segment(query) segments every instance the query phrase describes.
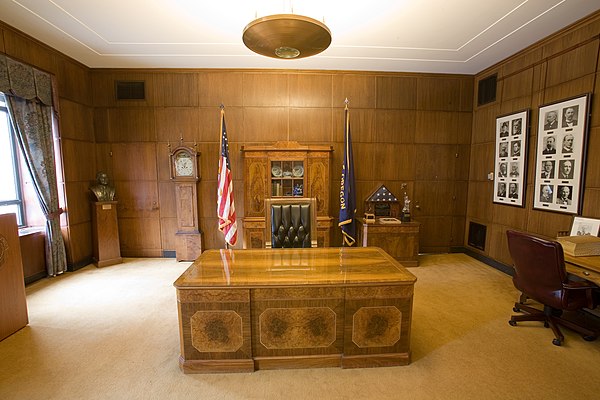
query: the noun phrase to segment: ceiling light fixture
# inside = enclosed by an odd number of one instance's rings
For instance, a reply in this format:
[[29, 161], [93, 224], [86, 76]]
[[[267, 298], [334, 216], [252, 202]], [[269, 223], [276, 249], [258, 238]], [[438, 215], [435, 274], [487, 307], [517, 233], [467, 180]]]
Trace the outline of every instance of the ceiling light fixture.
[[243, 43], [254, 52], [268, 57], [286, 59], [296, 59], [308, 57], [318, 54], [328, 48], [331, 42], [331, 33], [325, 24], [309, 17], [292, 14], [277, 14], [256, 19], [245, 27], [243, 33]]

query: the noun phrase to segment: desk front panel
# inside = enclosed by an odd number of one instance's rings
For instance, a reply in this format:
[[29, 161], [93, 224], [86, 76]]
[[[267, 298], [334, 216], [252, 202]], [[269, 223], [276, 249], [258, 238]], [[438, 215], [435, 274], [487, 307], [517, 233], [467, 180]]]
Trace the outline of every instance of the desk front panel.
[[181, 349], [180, 365], [185, 373], [251, 371], [258, 368], [350, 367], [404, 365], [410, 362], [410, 335], [413, 289], [416, 278], [382, 250], [374, 248], [334, 249], [207, 251], [175, 282], [178, 294]]

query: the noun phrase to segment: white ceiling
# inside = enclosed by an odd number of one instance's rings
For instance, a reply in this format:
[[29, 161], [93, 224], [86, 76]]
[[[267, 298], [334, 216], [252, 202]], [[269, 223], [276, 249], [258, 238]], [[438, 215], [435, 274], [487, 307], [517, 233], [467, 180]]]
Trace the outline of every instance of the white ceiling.
[[[32, 36], [92, 68], [265, 68], [420, 72], [475, 74], [503, 59], [591, 13], [600, 9], [600, 0], [382, 0], [376, 1], [332, 0], [274, 1], [227, 0], [0, 0], [0, 20]], [[332, 32], [333, 39], [330, 47], [322, 53], [311, 58], [295, 60], [276, 60], [254, 54], [242, 43], [242, 30], [253, 19], [267, 15], [292, 12], [324, 21]]]

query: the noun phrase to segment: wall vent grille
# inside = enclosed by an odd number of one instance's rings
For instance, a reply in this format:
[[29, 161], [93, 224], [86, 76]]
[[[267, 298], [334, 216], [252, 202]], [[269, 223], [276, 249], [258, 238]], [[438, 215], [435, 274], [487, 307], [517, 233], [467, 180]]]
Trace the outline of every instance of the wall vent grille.
[[474, 222], [470, 222], [469, 225], [468, 241], [468, 245], [481, 250], [485, 250], [486, 236], [487, 226]]
[[145, 81], [115, 81], [115, 91], [117, 100], [145, 100]]
[[478, 93], [477, 102], [478, 106], [484, 105], [496, 101], [497, 74], [495, 74], [480, 80], [478, 83]]

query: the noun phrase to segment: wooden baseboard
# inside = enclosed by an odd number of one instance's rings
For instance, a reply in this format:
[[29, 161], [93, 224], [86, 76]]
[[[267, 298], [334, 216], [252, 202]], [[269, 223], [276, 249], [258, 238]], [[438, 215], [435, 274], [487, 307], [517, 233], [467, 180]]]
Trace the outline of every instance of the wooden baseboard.
[[359, 368], [382, 367], [408, 365], [411, 361], [411, 355], [409, 351], [408, 353], [379, 354], [371, 355], [343, 356], [341, 360], [342, 368]]
[[256, 369], [286, 369], [309, 368], [331, 368], [335, 367], [339, 368], [341, 365], [341, 354], [335, 354], [331, 355], [296, 356], [282, 357], [254, 357]]
[[94, 260], [94, 264], [99, 268], [113, 265], [122, 263], [122, 257], [118, 257], [116, 258], [98, 261], [96, 260]]
[[495, 260], [477, 252], [465, 247], [453, 247], [451, 250], [452, 253], [464, 253], [504, 273], [511, 276], [514, 276], [514, 270], [513, 268]]
[[93, 263], [93, 260], [91, 256], [89, 256], [84, 259], [67, 266], [67, 271], [70, 272], [74, 272], [88, 265]]
[[186, 374], [193, 373], [233, 373], [237, 372], [241, 373], [248, 372], [253, 372], [255, 369], [253, 359], [212, 360], [189, 360], [187, 361], [180, 357], [179, 362], [180, 369]]
[[25, 285], [28, 285], [34, 282], [44, 278], [47, 277], [47, 272], [45, 271], [43, 271], [24, 278]]

